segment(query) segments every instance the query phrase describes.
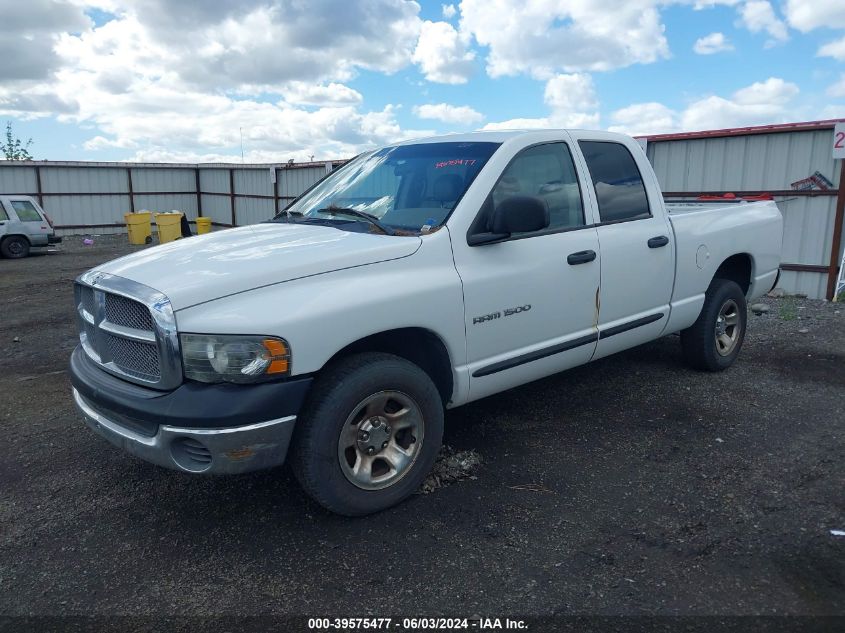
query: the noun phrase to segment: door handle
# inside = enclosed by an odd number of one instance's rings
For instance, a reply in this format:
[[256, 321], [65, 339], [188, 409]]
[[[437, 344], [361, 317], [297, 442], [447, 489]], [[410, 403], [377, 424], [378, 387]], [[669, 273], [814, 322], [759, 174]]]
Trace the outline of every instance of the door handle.
[[596, 252], [592, 250], [586, 250], [570, 254], [567, 259], [568, 264], [573, 265], [577, 265], [587, 263], [592, 261], [596, 259]]
[[669, 243], [669, 238], [666, 236], [658, 236], [649, 239], [647, 243], [649, 248], [657, 248], [665, 246]]

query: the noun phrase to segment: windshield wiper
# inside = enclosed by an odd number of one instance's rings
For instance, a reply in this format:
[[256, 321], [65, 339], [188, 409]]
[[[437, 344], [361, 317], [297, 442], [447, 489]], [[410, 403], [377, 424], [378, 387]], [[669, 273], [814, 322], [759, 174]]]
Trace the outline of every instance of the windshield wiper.
[[341, 208], [329, 207], [327, 208], [319, 209], [317, 213], [323, 213], [329, 215], [349, 215], [363, 219], [380, 229], [384, 234], [393, 236], [397, 234], [394, 230], [380, 222], [378, 218], [371, 214], [351, 208]]
[[304, 216], [301, 212], [297, 211], [292, 212], [284, 210], [276, 214], [270, 221], [275, 222], [283, 221], [287, 223], [296, 223], [300, 220], [304, 218]]

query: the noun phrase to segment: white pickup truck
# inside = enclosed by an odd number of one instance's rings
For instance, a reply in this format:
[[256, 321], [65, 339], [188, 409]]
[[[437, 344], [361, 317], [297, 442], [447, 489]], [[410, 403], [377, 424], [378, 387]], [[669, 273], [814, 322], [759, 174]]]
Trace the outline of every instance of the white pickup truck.
[[772, 289], [779, 275], [782, 217], [774, 202], [666, 205], [645, 153], [631, 137], [602, 132], [554, 130], [483, 132], [410, 141], [363, 154], [321, 180], [271, 221], [158, 246], [106, 263], [78, 277], [75, 290], [81, 340], [71, 359], [73, 398], [89, 426], [111, 442], [152, 463], [192, 473], [237, 473], [289, 463], [304, 489], [326, 509], [357, 516], [392, 506], [415, 491], [432, 466], [441, 443], [445, 408], [454, 407], [679, 331], [684, 357], [696, 368], [718, 372], [731, 366], [740, 350], [746, 327], [746, 302]]

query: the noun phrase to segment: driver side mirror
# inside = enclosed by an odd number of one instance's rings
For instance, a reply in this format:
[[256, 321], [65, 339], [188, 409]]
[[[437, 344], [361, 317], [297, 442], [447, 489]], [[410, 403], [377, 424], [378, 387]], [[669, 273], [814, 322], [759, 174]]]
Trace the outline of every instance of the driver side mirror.
[[507, 198], [494, 207], [490, 221], [490, 232], [473, 234], [468, 239], [468, 245], [473, 246], [501, 241], [508, 238], [514, 233], [525, 233], [539, 231], [548, 227], [550, 223], [550, 213], [546, 201], [538, 197], [520, 195]]

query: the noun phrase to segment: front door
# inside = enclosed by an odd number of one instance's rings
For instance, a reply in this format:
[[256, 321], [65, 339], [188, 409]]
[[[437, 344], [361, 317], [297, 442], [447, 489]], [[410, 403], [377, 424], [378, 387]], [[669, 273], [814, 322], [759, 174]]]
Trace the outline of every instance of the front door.
[[485, 202], [476, 223], [485, 221], [497, 204], [509, 196], [533, 196], [543, 199], [549, 205], [551, 222], [548, 229], [534, 233], [513, 235], [505, 242], [470, 247], [464, 242], [454, 248], [456, 265], [463, 284], [467, 339], [467, 357], [470, 373], [469, 399], [473, 400], [589, 361], [596, 346], [597, 302], [600, 278], [600, 257], [598, 237], [591, 218], [585, 216], [579, 181], [568, 144], [561, 142], [534, 145], [517, 154], [504, 171]]

